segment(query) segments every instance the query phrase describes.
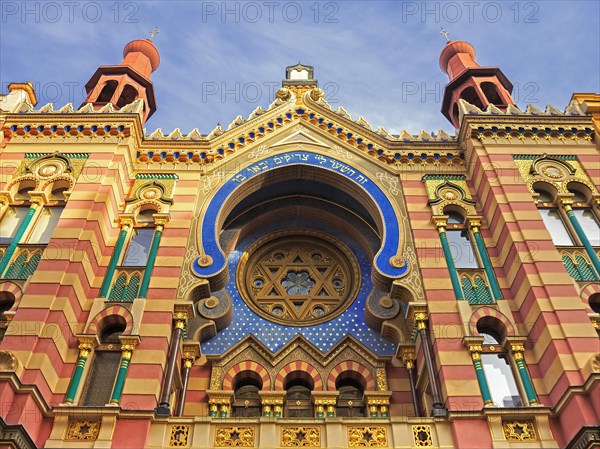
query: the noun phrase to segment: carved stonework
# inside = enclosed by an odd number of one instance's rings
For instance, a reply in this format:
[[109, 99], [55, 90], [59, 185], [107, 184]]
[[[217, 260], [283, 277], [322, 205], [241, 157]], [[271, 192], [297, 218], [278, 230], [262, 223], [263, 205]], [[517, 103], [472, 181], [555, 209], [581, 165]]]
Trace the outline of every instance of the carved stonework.
[[239, 426], [235, 427], [225, 426], [216, 426], [215, 435], [214, 447], [254, 447], [255, 431], [254, 427], [249, 427]]
[[412, 428], [415, 447], [433, 447], [433, 444], [431, 432], [431, 426], [427, 425], [413, 425]]
[[69, 422], [69, 425], [64, 439], [70, 441], [88, 441], [97, 440], [99, 433], [101, 424], [101, 420], [74, 420]]
[[186, 447], [188, 444], [188, 440], [190, 429], [190, 425], [175, 425], [171, 427], [171, 433], [169, 445], [171, 447]]
[[513, 442], [534, 441], [538, 440], [536, 433], [535, 426], [532, 421], [503, 421], [502, 425], [504, 436], [507, 441]]
[[18, 364], [16, 357], [12, 353], [8, 351], [0, 351], [0, 372], [12, 372], [16, 371]]
[[386, 428], [382, 426], [356, 427], [352, 426], [347, 428], [348, 436], [348, 447], [388, 447], [387, 435]]
[[321, 447], [320, 427], [281, 427], [281, 447]]

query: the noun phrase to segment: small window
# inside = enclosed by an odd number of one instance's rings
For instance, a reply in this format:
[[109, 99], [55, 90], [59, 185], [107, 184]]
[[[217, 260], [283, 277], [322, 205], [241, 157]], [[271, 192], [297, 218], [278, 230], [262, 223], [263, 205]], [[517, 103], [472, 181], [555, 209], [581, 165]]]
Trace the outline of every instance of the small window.
[[501, 343], [501, 338], [499, 334], [494, 330], [489, 328], [481, 328], [481, 330], [478, 326], [478, 331], [480, 335], [484, 338], [483, 344], [488, 345], [500, 345]]
[[154, 228], [133, 228], [133, 234], [123, 261], [122, 266], [144, 266], [146, 265], [154, 233]]
[[153, 215], [158, 212], [153, 209], [147, 209], [140, 211], [137, 216], [137, 222], [140, 223], [154, 223], [154, 219]]
[[346, 378], [336, 383], [336, 388], [339, 393], [336, 410], [336, 415], [339, 417], [365, 417], [365, 408], [363, 405], [363, 388], [360, 383], [353, 379]]
[[449, 213], [448, 214], [448, 219], [447, 223], [450, 224], [458, 224], [463, 225], [465, 221], [465, 219], [459, 214], [455, 212], [451, 212]]
[[29, 192], [33, 190], [33, 187], [27, 186], [28, 187], [23, 187], [18, 190], [14, 197], [15, 201], [29, 201], [30, 199]]
[[469, 235], [469, 231], [465, 229], [463, 230], [449, 230], [446, 232], [448, 241], [456, 268], [478, 268], [479, 266]]
[[2, 219], [0, 226], [0, 244], [10, 244], [12, 241], [20, 225], [27, 214], [29, 209], [26, 207], [9, 207]]
[[545, 225], [552, 238], [553, 241], [556, 246], [573, 246], [574, 243], [563, 221], [558, 209], [538, 209], [541, 215]]
[[33, 230], [28, 240], [28, 243], [35, 244], [48, 244], [55, 228], [59, 221], [61, 215], [63, 211], [63, 207], [44, 207], [41, 212], [37, 220]]
[[539, 189], [535, 189], [535, 192], [539, 194], [538, 199], [537, 197], [538, 204], [541, 203], [553, 204], [554, 200], [551, 194], [544, 190]]
[[584, 233], [592, 246], [600, 246], [600, 226], [591, 208], [587, 208], [583, 209], [572, 209]]
[[311, 402], [311, 392], [312, 388], [309, 383], [309, 382], [304, 379], [293, 379], [287, 383], [286, 389], [285, 406], [285, 416], [291, 418], [310, 418], [314, 417], [313, 408]]
[[522, 407], [523, 405], [513, 373], [509, 363], [507, 354], [502, 353], [498, 354], [482, 354], [481, 358], [486, 379], [489, 386], [492, 399], [497, 407]]
[[68, 191], [68, 188], [58, 188], [54, 190], [53, 190], [49, 196], [49, 200], [54, 201], [65, 201], [65, 199], [64, 192]]
[[585, 195], [581, 192], [577, 190], [570, 190], [570, 192], [574, 195], [572, 199], [574, 203], [587, 203], [588, 201]]
[[261, 417], [261, 403], [259, 393], [260, 389], [260, 385], [259, 381], [253, 378], [245, 378], [237, 382], [234, 394], [234, 400], [232, 410], [232, 417]]

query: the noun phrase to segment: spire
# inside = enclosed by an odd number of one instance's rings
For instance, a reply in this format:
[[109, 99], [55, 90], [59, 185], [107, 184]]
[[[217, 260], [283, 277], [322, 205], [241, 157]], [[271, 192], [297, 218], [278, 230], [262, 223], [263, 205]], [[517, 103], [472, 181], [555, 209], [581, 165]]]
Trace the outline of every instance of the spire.
[[[140, 98], [144, 101], [143, 124], [156, 110], [156, 102], [154, 96], [153, 85], [150, 79], [151, 74], [157, 69], [160, 63], [159, 53], [151, 39], [140, 39], [129, 42], [123, 50], [123, 60], [119, 65], [99, 67], [86, 85], [87, 97], [83, 104], [90, 103], [97, 110], [110, 103], [118, 109]], [[152, 30], [152, 36], [159, 31]]]
[[464, 41], [452, 41], [448, 40], [440, 55], [439, 62], [441, 70], [447, 74], [450, 80], [445, 89], [441, 111], [456, 128], [460, 127], [458, 109], [458, 100], [462, 99], [482, 109], [491, 104], [504, 111], [509, 104], [516, 104], [511, 96], [513, 85], [498, 67], [480, 67], [476, 60], [476, 54], [472, 45]]

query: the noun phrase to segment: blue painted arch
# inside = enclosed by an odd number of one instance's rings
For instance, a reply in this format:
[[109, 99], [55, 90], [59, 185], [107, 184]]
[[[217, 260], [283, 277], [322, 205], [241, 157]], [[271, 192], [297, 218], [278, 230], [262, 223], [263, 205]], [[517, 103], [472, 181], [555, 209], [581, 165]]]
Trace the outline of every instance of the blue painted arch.
[[[211, 278], [222, 272], [227, 267], [227, 260], [220, 246], [218, 235], [221, 230], [219, 222], [224, 206], [239, 193], [240, 188], [248, 181], [258, 176], [278, 169], [295, 165], [302, 165], [322, 169], [343, 177], [352, 182], [365, 192], [378, 210], [382, 227], [382, 244], [373, 261], [374, 267], [384, 276], [388, 278], [397, 278], [403, 276], [408, 271], [408, 265], [405, 260], [401, 267], [391, 265], [390, 259], [396, 256], [399, 247], [401, 235], [401, 228], [393, 206], [388, 198], [381, 188], [366, 175], [354, 167], [349, 166], [343, 162], [331, 157], [305, 151], [296, 151], [268, 157], [253, 163], [234, 174], [223, 183], [213, 196], [205, 211], [201, 221], [201, 240], [202, 252], [212, 260], [209, 266], [203, 266], [199, 265], [200, 258], [196, 258], [192, 264], [192, 271], [198, 276], [204, 278]], [[240, 194], [235, 203], [243, 200]]]

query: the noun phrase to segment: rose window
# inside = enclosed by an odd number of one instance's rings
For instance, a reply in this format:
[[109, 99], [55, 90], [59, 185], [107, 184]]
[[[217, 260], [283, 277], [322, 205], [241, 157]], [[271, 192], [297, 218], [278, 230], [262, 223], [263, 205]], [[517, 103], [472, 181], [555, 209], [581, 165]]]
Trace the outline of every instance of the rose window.
[[360, 285], [360, 271], [355, 256], [342, 242], [332, 237], [315, 231], [301, 230], [273, 233], [257, 241], [246, 250], [241, 259], [237, 271], [237, 285], [243, 299], [252, 310], [266, 319], [282, 324], [294, 326], [312, 325], [327, 321], [342, 313], [356, 298]]

